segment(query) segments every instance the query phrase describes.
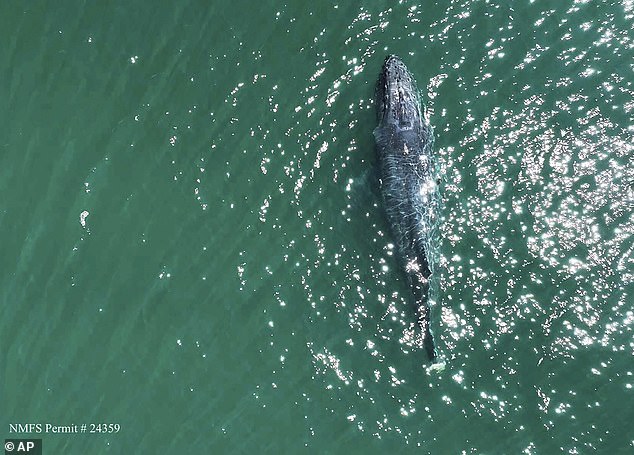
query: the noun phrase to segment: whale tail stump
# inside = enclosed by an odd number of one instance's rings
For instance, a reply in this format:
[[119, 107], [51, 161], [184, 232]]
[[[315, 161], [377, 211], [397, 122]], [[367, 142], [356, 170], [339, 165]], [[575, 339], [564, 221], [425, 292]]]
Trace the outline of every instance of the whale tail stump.
[[[431, 314], [429, 303], [429, 286], [427, 280], [423, 279], [423, 283], [411, 284], [413, 296], [415, 300], [417, 324], [421, 331], [422, 341], [422, 346], [425, 351], [430, 362], [434, 363], [437, 359], [436, 347], [431, 328]], [[410, 276], [410, 279], [415, 278]]]
[[421, 328], [423, 336], [423, 347], [428, 357], [431, 362], [435, 362], [437, 358], [435, 343], [430, 327], [430, 323], [429, 308], [427, 308], [427, 311], [424, 311], [425, 315], [419, 314], [418, 323]]

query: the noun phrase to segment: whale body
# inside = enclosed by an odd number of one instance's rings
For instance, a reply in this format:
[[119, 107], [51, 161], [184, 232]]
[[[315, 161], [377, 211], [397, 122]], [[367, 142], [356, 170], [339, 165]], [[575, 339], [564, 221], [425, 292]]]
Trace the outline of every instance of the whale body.
[[435, 161], [433, 153], [433, 130], [421, 111], [421, 105], [414, 78], [400, 58], [390, 55], [384, 62], [375, 92], [378, 125], [374, 131], [378, 159], [380, 183], [384, 206], [402, 265], [416, 305], [417, 322], [421, 329], [423, 345], [431, 361], [436, 359], [436, 349], [430, 328], [429, 283], [434, 267], [430, 252], [434, 239], [433, 235], [439, 208], [439, 200]]

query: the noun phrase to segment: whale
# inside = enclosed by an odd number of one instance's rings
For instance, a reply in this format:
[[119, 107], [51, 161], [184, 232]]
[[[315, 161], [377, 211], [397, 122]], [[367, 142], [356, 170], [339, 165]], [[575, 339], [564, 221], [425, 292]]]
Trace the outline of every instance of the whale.
[[436, 349], [430, 325], [430, 280], [435, 268], [432, 258], [439, 207], [439, 196], [436, 164], [433, 152], [434, 135], [432, 127], [421, 109], [421, 103], [415, 80], [403, 61], [395, 55], [390, 55], [385, 58], [376, 86], [375, 101], [378, 123], [374, 131], [378, 164], [378, 177], [385, 211], [400, 262], [413, 298], [417, 325], [421, 329], [422, 345], [430, 360], [434, 362], [437, 356]]

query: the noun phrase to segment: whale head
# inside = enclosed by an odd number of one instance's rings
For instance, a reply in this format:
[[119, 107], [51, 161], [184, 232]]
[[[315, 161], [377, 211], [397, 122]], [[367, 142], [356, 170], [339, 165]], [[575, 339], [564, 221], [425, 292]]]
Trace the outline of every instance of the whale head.
[[408, 69], [399, 57], [390, 54], [385, 60], [378, 80], [375, 94], [378, 120], [379, 124], [392, 124], [401, 129], [413, 129], [421, 125], [421, 115], [420, 102], [415, 81]]

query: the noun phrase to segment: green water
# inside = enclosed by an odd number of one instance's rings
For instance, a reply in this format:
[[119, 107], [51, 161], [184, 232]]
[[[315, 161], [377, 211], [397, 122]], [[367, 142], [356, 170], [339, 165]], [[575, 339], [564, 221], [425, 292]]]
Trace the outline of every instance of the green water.
[[[44, 454], [269, 453], [393, 453], [472, 454], [633, 453], [634, 201], [634, 6], [631, 2], [559, 1], [341, 2], [237, 2], [4, 2], [1, 9], [0, 112], [0, 427], [5, 438], [43, 438]], [[441, 269], [435, 280], [433, 327], [446, 370], [426, 373], [424, 353], [411, 339], [413, 316], [380, 201], [374, 165], [372, 88], [387, 53], [399, 54], [416, 76], [434, 128], [442, 177]], [[111, 423], [121, 425], [118, 434], [14, 433], [11, 423], [72, 424]]]

